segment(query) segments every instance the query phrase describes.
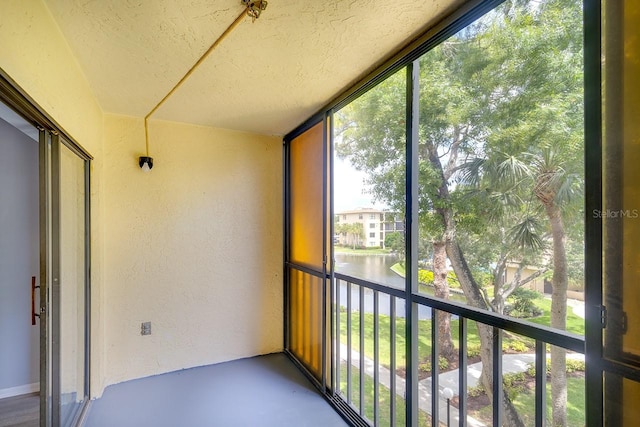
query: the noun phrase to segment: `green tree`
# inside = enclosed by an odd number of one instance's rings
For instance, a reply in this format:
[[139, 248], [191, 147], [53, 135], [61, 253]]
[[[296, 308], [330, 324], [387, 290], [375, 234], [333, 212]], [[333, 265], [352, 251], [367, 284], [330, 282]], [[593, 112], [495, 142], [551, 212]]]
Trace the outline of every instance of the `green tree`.
[[347, 245], [352, 246], [354, 250], [361, 245], [365, 235], [363, 223], [340, 223], [334, 225], [334, 232], [339, 235], [345, 238]]
[[405, 245], [403, 233], [399, 232], [390, 232], [385, 235], [385, 239], [384, 243], [386, 248], [390, 249], [394, 252], [399, 253], [404, 253], [404, 245]]
[[[434, 245], [434, 280], [441, 263], [443, 247], [469, 303], [478, 307], [500, 311], [508, 294], [523, 284], [521, 279], [508, 283], [498, 280], [506, 263], [515, 258], [524, 263], [548, 243], [552, 249], [553, 282], [552, 327], [564, 328], [566, 320], [566, 290], [567, 266], [565, 244], [565, 226], [570, 190], [579, 189], [582, 136], [582, 81], [581, 2], [577, 0], [550, 0], [534, 2], [509, 1], [420, 58], [419, 150], [419, 236]], [[404, 203], [404, 76], [396, 74], [338, 113], [342, 139], [337, 141], [337, 154], [349, 159], [356, 168], [367, 172], [372, 194], [398, 210]], [[563, 378], [565, 357], [559, 352], [552, 365], [553, 424], [566, 426], [566, 382]], [[492, 394], [492, 336], [490, 328], [479, 326], [483, 367], [482, 382], [488, 393]], [[467, 259], [475, 260], [477, 269], [488, 271], [493, 267], [494, 300], [488, 300], [474, 276], [474, 270]], [[483, 259], [464, 237], [482, 235], [487, 243], [499, 249], [484, 251], [491, 256]], [[506, 394], [503, 398], [506, 424], [522, 425]], [[463, 165], [468, 169], [474, 161], [478, 164], [475, 184], [464, 176]], [[487, 193], [485, 197], [468, 197], [472, 191]]]

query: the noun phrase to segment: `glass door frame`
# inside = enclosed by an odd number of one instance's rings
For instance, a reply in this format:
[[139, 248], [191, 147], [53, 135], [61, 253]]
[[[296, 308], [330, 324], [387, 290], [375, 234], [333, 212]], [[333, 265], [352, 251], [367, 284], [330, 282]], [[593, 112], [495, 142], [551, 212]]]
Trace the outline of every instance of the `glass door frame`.
[[84, 400], [83, 405], [75, 419], [81, 419], [88, 406], [90, 393], [91, 301], [91, 186], [90, 175], [92, 156], [34, 101], [0, 67], [0, 101], [17, 113], [39, 130], [39, 185], [40, 249], [40, 408], [40, 427], [57, 427], [61, 425], [60, 412], [60, 312], [53, 307], [55, 287], [50, 286], [53, 278], [59, 277], [60, 269], [60, 173], [59, 153], [61, 143], [83, 161], [84, 197], [84, 312], [84, 381], [83, 386]]
[[63, 184], [61, 180], [61, 150], [63, 145], [83, 161], [84, 195], [83, 205], [84, 209], [84, 249], [84, 325], [83, 342], [84, 360], [83, 405], [73, 418], [78, 420], [88, 404], [90, 392], [90, 383], [89, 379], [90, 365], [90, 245], [91, 238], [90, 231], [90, 156], [85, 152], [55, 131], [51, 131], [51, 181], [50, 185], [51, 191], [51, 272], [49, 308], [51, 323], [50, 355], [51, 383], [51, 418], [53, 427], [61, 425], [61, 398], [62, 394], [61, 385], [61, 299], [61, 275], [62, 271], [61, 264], [61, 189]]

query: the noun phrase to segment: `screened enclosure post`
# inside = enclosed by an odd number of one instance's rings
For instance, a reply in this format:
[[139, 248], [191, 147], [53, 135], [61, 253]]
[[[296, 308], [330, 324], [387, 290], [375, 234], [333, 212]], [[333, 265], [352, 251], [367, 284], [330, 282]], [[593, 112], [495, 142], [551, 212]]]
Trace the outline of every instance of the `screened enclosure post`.
[[432, 425], [437, 426], [439, 425], [439, 400], [440, 396], [439, 389], [439, 356], [438, 339], [439, 335], [438, 330], [438, 311], [434, 309], [431, 309], [431, 344], [432, 348], [431, 361], [431, 381], [432, 379], [431, 390], [432, 395], [431, 397]]
[[[329, 248], [329, 262], [328, 266], [329, 270], [330, 290], [330, 304], [334, 303], [336, 289], [334, 286], [334, 242], [333, 237], [335, 232], [334, 227], [334, 207], [333, 196], [334, 192], [333, 185], [333, 159], [332, 155], [334, 147], [334, 141], [333, 137], [334, 133], [333, 116], [333, 112], [329, 111], [327, 116], [329, 123], [328, 148], [329, 174], [328, 178], [329, 194], [325, 196], [329, 203], [329, 211], [331, 244]], [[332, 355], [331, 368], [331, 386], [333, 395], [339, 387], [339, 382], [336, 381], [337, 376], [337, 372], [340, 368], [340, 359], [334, 360], [333, 356], [339, 349], [340, 342], [333, 339], [335, 336], [339, 337], [339, 329], [337, 335], [329, 337], [331, 348], [330, 354]], [[333, 333], [339, 312], [339, 304], [336, 304], [337, 310], [332, 307], [329, 312], [332, 313], [331, 319], [330, 330]], [[328, 339], [325, 335], [324, 339]]]
[[302, 330], [302, 344], [301, 342], [302, 349], [301, 353], [304, 360], [308, 361], [311, 365], [312, 355], [311, 343], [312, 341], [311, 336], [312, 332], [309, 327], [311, 323], [312, 315], [311, 313], [312, 309], [312, 299], [310, 286], [306, 275], [304, 275], [301, 290], [303, 307], [300, 311], [300, 317], [299, 326]]
[[[602, 136], [602, 31], [602, 0], [583, 0], [584, 38], [584, 92], [585, 138], [585, 179], [585, 212], [591, 212], [602, 209]], [[600, 310], [602, 303], [602, 279], [603, 275], [602, 258], [603, 249], [602, 220], [599, 216], [586, 214], [585, 219], [585, 349], [586, 354], [585, 383], [585, 401], [590, 403], [586, 406], [586, 426], [591, 427], [603, 425], [603, 376], [600, 362], [603, 355]]]
[[326, 371], [327, 331], [327, 290], [326, 286], [327, 280], [328, 239], [327, 232], [332, 228], [328, 221], [327, 214], [328, 204], [327, 200], [328, 194], [327, 182], [328, 178], [327, 174], [328, 168], [328, 153], [327, 116], [326, 113], [323, 120], [322, 135], [322, 155], [323, 161], [322, 176], [323, 180], [322, 185], [322, 207], [323, 211], [322, 218], [322, 283], [321, 288], [322, 292], [321, 303], [322, 312], [320, 318], [322, 323], [321, 328], [321, 349], [322, 353], [320, 358], [321, 368], [321, 381], [323, 394], [327, 391], [326, 383], [327, 369]]
[[406, 178], [406, 194], [405, 209], [406, 215], [405, 252], [406, 256], [405, 267], [405, 296], [406, 384], [406, 425], [413, 427], [418, 425], [418, 368], [418, 349], [417, 345], [418, 329], [418, 313], [412, 298], [413, 291], [417, 289], [418, 229], [418, 171], [419, 87], [419, 62], [416, 60], [407, 65], [406, 72]]
[[459, 377], [458, 379], [459, 383], [459, 399], [458, 403], [459, 411], [459, 426], [462, 427], [466, 426], [467, 410], [466, 406], [467, 402], [467, 319], [463, 317], [459, 317], [459, 335], [458, 339], [459, 347], [459, 371], [458, 369]]
[[535, 367], [536, 370], [535, 375], [535, 426], [544, 427], [546, 422], [546, 344], [540, 340], [536, 340]]
[[322, 290], [321, 305], [322, 312], [320, 317], [322, 322], [321, 333], [321, 347], [322, 353], [320, 362], [322, 365], [321, 369], [322, 375], [322, 389], [325, 394], [327, 390], [327, 371], [326, 367], [327, 363], [327, 346], [331, 344], [327, 342], [327, 303], [328, 305], [327, 296], [327, 283], [326, 274], [323, 275], [321, 290]]
[[391, 388], [390, 393], [390, 425], [393, 427], [396, 425], [396, 312], [395, 299], [394, 295], [389, 297], [390, 305], [390, 378], [390, 384]]
[[340, 392], [341, 388], [341, 336], [340, 301], [341, 303], [340, 294], [340, 280], [336, 278], [334, 282], [335, 290], [335, 296], [336, 302], [334, 312], [335, 310], [335, 334], [332, 341], [335, 341], [335, 369], [334, 367], [335, 376], [334, 393]]
[[364, 396], [364, 379], [365, 375], [364, 352], [364, 288], [359, 285], [359, 393], [360, 413], [364, 416], [365, 403]]
[[492, 374], [493, 380], [493, 427], [500, 427], [503, 425], [502, 420], [503, 386], [502, 381], [502, 334], [500, 328], [493, 327], [493, 370]]
[[375, 426], [379, 425], [379, 380], [380, 382], [379, 373], [379, 306], [378, 308], [379, 300], [379, 295], [378, 291], [374, 291], [374, 330], [373, 334], [374, 342], [374, 424]]
[[284, 284], [283, 295], [284, 318], [283, 339], [285, 349], [291, 350], [291, 345], [289, 333], [290, 329], [290, 303], [289, 301], [290, 295], [289, 291], [290, 281], [289, 269], [285, 263], [290, 261], [290, 252], [289, 248], [290, 236], [290, 215], [289, 211], [290, 207], [290, 177], [289, 164], [290, 160], [289, 151], [289, 144], [285, 141], [283, 148], [283, 174], [284, 178], [283, 189], [283, 228], [284, 232], [283, 253], [283, 258], [285, 261], [283, 271]]
[[348, 281], [346, 282], [347, 296], [347, 325], [346, 323], [347, 344], [347, 402], [350, 403], [352, 402], [352, 317], [351, 312], [352, 306], [351, 283]]

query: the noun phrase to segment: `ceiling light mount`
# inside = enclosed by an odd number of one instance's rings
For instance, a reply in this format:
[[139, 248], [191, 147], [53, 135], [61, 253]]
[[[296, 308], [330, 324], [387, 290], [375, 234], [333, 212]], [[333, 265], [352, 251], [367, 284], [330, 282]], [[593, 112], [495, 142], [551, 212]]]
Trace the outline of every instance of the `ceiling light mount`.
[[241, 0], [243, 5], [247, 7], [246, 13], [254, 21], [259, 18], [262, 12], [267, 8], [268, 2], [264, 0]]
[[151, 170], [153, 166], [153, 158], [148, 156], [142, 156], [140, 157], [139, 158], [139, 165], [142, 170], [146, 172]]

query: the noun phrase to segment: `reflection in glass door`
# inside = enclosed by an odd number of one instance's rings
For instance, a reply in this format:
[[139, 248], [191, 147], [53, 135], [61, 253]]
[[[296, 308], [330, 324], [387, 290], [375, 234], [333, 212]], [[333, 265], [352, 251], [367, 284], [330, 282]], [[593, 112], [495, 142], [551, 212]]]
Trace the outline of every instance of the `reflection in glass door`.
[[88, 391], [88, 270], [89, 252], [88, 247], [88, 160], [79, 152], [72, 149], [73, 145], [65, 143], [55, 134], [52, 139], [51, 160], [51, 238], [52, 245], [51, 260], [51, 341], [49, 342], [51, 351], [51, 393], [52, 401], [51, 412], [52, 426], [74, 426], [87, 400]]

